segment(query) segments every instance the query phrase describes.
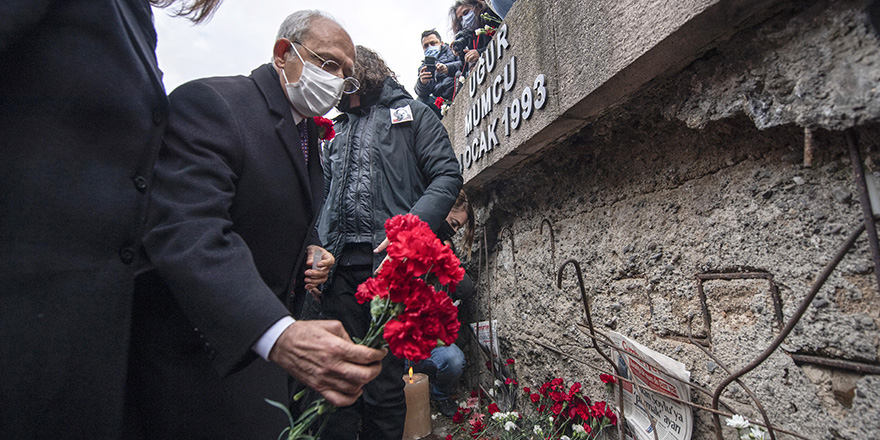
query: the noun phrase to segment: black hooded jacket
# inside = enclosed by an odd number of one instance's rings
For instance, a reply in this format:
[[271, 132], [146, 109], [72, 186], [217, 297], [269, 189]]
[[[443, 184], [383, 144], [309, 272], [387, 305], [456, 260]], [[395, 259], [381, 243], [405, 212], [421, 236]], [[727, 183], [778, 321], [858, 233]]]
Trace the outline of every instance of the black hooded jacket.
[[[336, 137], [324, 147], [325, 201], [318, 227], [319, 235], [325, 248], [338, 258], [346, 243], [369, 243], [374, 248], [385, 239], [384, 222], [393, 215], [415, 213], [436, 232], [451, 208], [463, 183], [460, 169], [446, 131], [439, 119], [429, 107], [414, 100], [397, 81], [388, 77], [379, 95], [362, 95], [362, 106], [339, 115], [335, 122]], [[374, 256], [373, 267], [377, 267], [384, 254]]]

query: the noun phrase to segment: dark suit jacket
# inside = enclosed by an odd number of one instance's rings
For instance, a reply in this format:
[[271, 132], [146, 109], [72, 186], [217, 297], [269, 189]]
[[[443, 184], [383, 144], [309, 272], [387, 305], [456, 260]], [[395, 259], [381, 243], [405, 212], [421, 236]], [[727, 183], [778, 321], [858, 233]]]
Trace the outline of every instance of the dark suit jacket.
[[147, 0], [3, 0], [0, 4], [0, 373], [0, 439], [67, 438], [112, 439], [120, 435], [130, 329], [133, 283], [142, 214], [154, 156], [159, 149], [167, 115], [167, 100], [153, 51], [157, 41]]
[[280, 368], [257, 357], [250, 349], [260, 336], [281, 317], [287, 315], [294, 278], [301, 278], [307, 244], [317, 244], [315, 221], [321, 206], [323, 180], [314, 122], [308, 119], [310, 158], [307, 166], [291, 109], [274, 68], [268, 64], [255, 69], [250, 76], [207, 78], [184, 84], [170, 95], [171, 115], [163, 149], [157, 162], [144, 244], [156, 271], [140, 276], [136, 300], [144, 314], [135, 317], [133, 372], [139, 403], [152, 436], [160, 438], [274, 438], [286, 424], [286, 415], [262, 401], [265, 397], [287, 403], [286, 373]]

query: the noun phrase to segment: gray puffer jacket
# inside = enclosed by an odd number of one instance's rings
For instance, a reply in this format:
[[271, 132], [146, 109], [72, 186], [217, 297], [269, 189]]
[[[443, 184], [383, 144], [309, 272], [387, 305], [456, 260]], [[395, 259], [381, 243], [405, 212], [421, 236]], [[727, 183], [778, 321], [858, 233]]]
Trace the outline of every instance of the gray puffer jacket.
[[[451, 208], [462, 185], [462, 178], [457, 160], [445, 129], [433, 111], [423, 104], [414, 100], [398, 82], [388, 77], [376, 102], [340, 115], [335, 122], [336, 137], [324, 146], [325, 201], [318, 226], [319, 235], [325, 248], [338, 258], [345, 244], [366, 241], [358, 232], [367, 229], [371, 235], [369, 241], [374, 248], [385, 239], [384, 222], [393, 215], [411, 213], [416, 214], [436, 232]], [[374, 269], [384, 257], [384, 253], [374, 256]], [[400, 120], [392, 123], [392, 116]]]

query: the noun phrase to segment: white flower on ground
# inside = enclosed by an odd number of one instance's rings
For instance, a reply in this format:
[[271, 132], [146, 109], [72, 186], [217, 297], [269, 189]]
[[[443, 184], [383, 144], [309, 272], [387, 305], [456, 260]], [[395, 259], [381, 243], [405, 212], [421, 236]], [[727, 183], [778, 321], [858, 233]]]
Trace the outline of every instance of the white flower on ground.
[[543, 436], [543, 431], [541, 427], [537, 425], [536, 424], [533, 428], [533, 433], [539, 436]]
[[431, 417], [432, 420], [437, 420], [438, 416], [438, 414], [432, 414]]
[[767, 432], [762, 427], [758, 426], [751, 426], [750, 431], [751, 438], [757, 440], [765, 440], [768, 436], [767, 437]]
[[514, 422], [508, 421], [507, 421], [504, 426], [505, 431], [508, 431], [515, 430], [518, 428], [516, 424]]
[[506, 414], [501, 412], [497, 412], [493, 414], [492, 415], [492, 419], [498, 421], [504, 420], [506, 416]]
[[572, 428], [574, 432], [579, 434], [586, 433], [586, 432], [582, 425], [576, 424], [572, 426]]
[[571, 440], [570, 437], [566, 436], [567, 435], [562, 435], [560, 438], [560, 440]]
[[726, 420], [727, 426], [733, 427], [737, 429], [746, 429], [750, 427], [749, 421], [742, 416], [737, 414], [731, 418]]
[[499, 387], [503, 385], [503, 382], [499, 381], [501, 380], [496, 379], [494, 382], [494, 386], [497, 387]]

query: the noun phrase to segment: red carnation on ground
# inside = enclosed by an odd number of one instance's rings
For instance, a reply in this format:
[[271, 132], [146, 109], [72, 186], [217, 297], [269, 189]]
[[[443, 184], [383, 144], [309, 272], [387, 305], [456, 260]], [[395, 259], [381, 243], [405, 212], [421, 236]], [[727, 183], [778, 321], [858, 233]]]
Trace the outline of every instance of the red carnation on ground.
[[335, 137], [335, 133], [333, 121], [329, 119], [322, 117], [318, 116], [313, 118], [314, 121], [318, 127], [319, 135], [319, 139], [324, 140], [331, 140]]
[[600, 374], [600, 380], [604, 383], [609, 384], [613, 384], [617, 383], [617, 379], [613, 375], [607, 374]]
[[488, 406], [487, 410], [490, 415], [499, 412], [500, 410], [497, 404], [493, 403]]

